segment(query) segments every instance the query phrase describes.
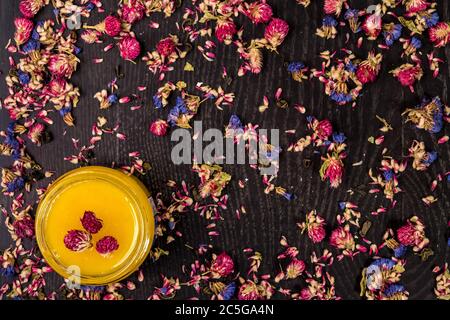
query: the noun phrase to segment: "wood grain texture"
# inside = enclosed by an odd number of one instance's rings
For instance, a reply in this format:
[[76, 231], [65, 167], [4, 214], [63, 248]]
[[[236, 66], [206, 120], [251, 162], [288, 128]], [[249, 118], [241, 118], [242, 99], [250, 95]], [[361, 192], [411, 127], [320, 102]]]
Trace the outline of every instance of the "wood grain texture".
[[[402, 63], [398, 46], [385, 54], [379, 79], [367, 87], [358, 100], [356, 108], [334, 106], [323, 93], [323, 86], [317, 79], [300, 84], [288, 78], [284, 61], [300, 60], [311, 66], [319, 67], [321, 62], [318, 55], [323, 50], [339, 50], [345, 41], [345, 35], [342, 31], [335, 40], [324, 40], [314, 35], [322, 16], [321, 1], [313, 1], [307, 9], [295, 4], [294, 0], [267, 1], [273, 6], [275, 15], [288, 21], [291, 31], [278, 55], [264, 53], [264, 69], [259, 75], [235, 76], [240, 61], [233, 47], [218, 46], [217, 61], [207, 63], [195, 49], [186, 58], [195, 68], [194, 72], [183, 72], [184, 60], [176, 62], [174, 71], [167, 74], [167, 81], [185, 80], [191, 88], [199, 81], [215, 86], [221, 85], [236, 96], [235, 105], [220, 111], [210, 104], [203, 105], [195, 119], [203, 121], [204, 128], [224, 128], [231, 114], [236, 113], [246, 123], [259, 124], [261, 128], [296, 129], [296, 138], [305, 134], [306, 118], [292, 108], [280, 109], [273, 104], [262, 114], [256, 109], [265, 94], [272, 98], [277, 88], [283, 88], [283, 97], [291, 104], [300, 103], [306, 106], [307, 113], [319, 118], [329, 118], [337, 129], [348, 135], [348, 157], [345, 161], [346, 171], [343, 183], [338, 189], [332, 190], [320, 180], [318, 172], [320, 165], [319, 157], [308, 150], [303, 153], [282, 153], [278, 182], [297, 196], [290, 202], [281, 197], [264, 195], [260, 174], [246, 166], [224, 166], [234, 178], [226, 190], [230, 197], [229, 207], [218, 227], [220, 237], [208, 238], [205, 228], [207, 221], [195, 213], [188, 213], [183, 217], [180, 227], [184, 237], [171, 245], [171, 254], [154, 263], [148, 260], [143, 266], [145, 281], [137, 284], [136, 290], [127, 294], [130, 298], [145, 299], [160, 282], [160, 273], [170, 276], [181, 275], [181, 266], [192, 262], [195, 257], [185, 246], [212, 243], [216, 248], [227, 250], [237, 262], [240, 271], [245, 272], [248, 266], [242, 248], [251, 247], [261, 252], [264, 258], [262, 271], [274, 274], [278, 271], [275, 257], [282, 250], [279, 244], [280, 236], [285, 235], [291, 244], [298, 246], [302, 258], [307, 259], [314, 250], [323, 249], [326, 245], [313, 246], [309, 239], [298, 232], [296, 223], [304, 219], [306, 212], [315, 209], [326, 219], [328, 227], [335, 226], [339, 201], [350, 201], [358, 204], [364, 217], [374, 222], [367, 238], [378, 243], [387, 227], [396, 225], [414, 214], [424, 219], [434, 255], [423, 264], [418, 257], [410, 257], [402, 281], [410, 293], [410, 299], [433, 299], [434, 276], [431, 271], [435, 265], [443, 265], [449, 258], [447, 243], [447, 221], [450, 216], [449, 184], [443, 183], [438, 190], [439, 201], [428, 207], [420, 199], [429, 193], [430, 184], [437, 174], [447, 171], [450, 152], [447, 144], [437, 145], [438, 137], [404, 124], [400, 115], [405, 108], [416, 105], [424, 95], [439, 96], [449, 104], [450, 67], [448, 63], [443, 64], [440, 76], [434, 80], [428, 70], [413, 95], [407, 88], [403, 88], [388, 72]], [[162, 192], [168, 197], [165, 182], [169, 179], [196, 182], [197, 178], [188, 165], [176, 166], [170, 161], [171, 139], [154, 137], [147, 130], [152, 121], [167, 114], [167, 110], [155, 110], [150, 99], [161, 83], [147, 71], [142, 60], [135, 65], [121, 60], [116, 49], [103, 54], [103, 45], [81, 45], [83, 49], [80, 67], [71, 81], [80, 87], [82, 95], [79, 105], [75, 110], [76, 127], [66, 129], [58, 117], [50, 128], [54, 141], [39, 148], [29, 147], [30, 153], [44, 168], [55, 171], [58, 176], [75, 167], [62, 159], [74, 152], [71, 142], [72, 138], [80, 139], [80, 144], [87, 144], [90, 137], [90, 126], [103, 114], [111, 124], [120, 122], [129, 139], [125, 143], [111, 137], [105, 138], [96, 149], [94, 164], [109, 165], [113, 162], [127, 164], [128, 152], [138, 150], [154, 167], [144, 181], [153, 193]], [[425, 142], [428, 147], [438, 150], [439, 158], [426, 172], [407, 170], [399, 179], [404, 192], [397, 196], [399, 203], [394, 209], [378, 217], [372, 217], [369, 213], [383, 203], [382, 197], [367, 194], [368, 170], [379, 165], [383, 148], [388, 146], [390, 155], [399, 158], [403, 157], [414, 138]], [[118, 105], [101, 112], [93, 95], [115, 77], [114, 69], [119, 64], [125, 77], [119, 81], [119, 94], [126, 95], [135, 92], [138, 85], [147, 85], [147, 91], [143, 92], [143, 109], [131, 112], [128, 107]], [[362, 253], [353, 260], [347, 259], [333, 264], [329, 271], [336, 277], [336, 293], [346, 299], [359, 299], [359, 283], [361, 270], [370, 263], [370, 258]], [[177, 33], [175, 23], [181, 19], [182, 9], [178, 9], [172, 17], [165, 19], [157, 13], [151, 19], [160, 22], [160, 29], [148, 29], [149, 18], [141, 22], [133, 28], [145, 50], [151, 50], [161, 37]], [[3, 48], [13, 33], [13, 18], [18, 16], [18, 0], [0, 1], [0, 16], [1, 26], [0, 43]], [[367, 142], [368, 137], [377, 135], [380, 125], [375, 118], [375, 114], [387, 119], [396, 130], [388, 134], [383, 145], [376, 146]], [[349, 48], [362, 55], [373, 49], [378, 51], [375, 44], [366, 41], [360, 49], [355, 48], [356, 37], [350, 36]], [[263, 35], [263, 28], [240, 19], [248, 38]], [[441, 20], [450, 21], [449, 1], [438, 1]], [[6, 248], [11, 240], [2, 223], [0, 231], [0, 249]], [[6, 50], [0, 50], [0, 69], [4, 74], [8, 72], [8, 56]], [[234, 80], [228, 87], [220, 77], [223, 64]], [[62, 283], [56, 274], [48, 278], [48, 291], [55, 289]], [[236, 220], [234, 213], [243, 204], [248, 211], [240, 220]], [[441, 58], [450, 59], [450, 46], [436, 51]], [[281, 135], [281, 145], [285, 150], [294, 137]], [[348, 195], [347, 190], [365, 184], [364, 192]], [[6, 112], [0, 112], [0, 128], [5, 128], [8, 121]], [[194, 291], [190, 288], [181, 291], [177, 298], [194, 296]], [[248, 179], [247, 187], [241, 190], [237, 185], [238, 179]], [[106, 12], [116, 8], [112, 1], [104, 1]], [[303, 166], [304, 158], [310, 158], [314, 161], [308, 169]], [[1, 97], [6, 95], [5, 81], [0, 81]], [[104, 57], [103, 64], [92, 64], [92, 58]], [[90, 25], [102, 18], [95, 13], [90, 19]], [[304, 284], [293, 280], [292, 285], [296, 290]], [[363, 164], [354, 168], [350, 165], [361, 160]], [[363, 8], [373, 0], [357, 4]], [[7, 205], [9, 200], [1, 197], [1, 203]], [[8, 161], [2, 158], [0, 164], [5, 165]], [[50, 14], [44, 11], [39, 17]], [[134, 274], [129, 280], [136, 281]], [[449, 134], [448, 125], [444, 134]]]

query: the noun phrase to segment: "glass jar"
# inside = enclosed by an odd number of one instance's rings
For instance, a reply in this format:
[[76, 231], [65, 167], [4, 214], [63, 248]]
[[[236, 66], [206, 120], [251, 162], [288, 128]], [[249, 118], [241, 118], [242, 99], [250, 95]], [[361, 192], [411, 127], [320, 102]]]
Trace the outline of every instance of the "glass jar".
[[[122, 280], [138, 269], [149, 254], [154, 236], [154, 221], [152, 200], [148, 191], [142, 183], [135, 177], [129, 176], [118, 170], [99, 166], [90, 166], [73, 170], [58, 178], [48, 189], [38, 205], [36, 216], [36, 239], [43, 256], [53, 270], [74, 284], [89, 285], [104, 285]], [[101, 229], [93, 234], [87, 233], [91, 236], [90, 244], [79, 251], [74, 251], [65, 245], [65, 235], [71, 230], [80, 230], [86, 234], [80, 219], [86, 211], [93, 212], [102, 223]], [[117, 240], [118, 248], [114, 251], [105, 255], [97, 249], [96, 244], [104, 236], [112, 236]]]

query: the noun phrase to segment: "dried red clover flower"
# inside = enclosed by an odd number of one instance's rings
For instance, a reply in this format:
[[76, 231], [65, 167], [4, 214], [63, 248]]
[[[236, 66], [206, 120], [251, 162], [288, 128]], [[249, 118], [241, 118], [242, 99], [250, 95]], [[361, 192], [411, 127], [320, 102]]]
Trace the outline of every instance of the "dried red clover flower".
[[88, 232], [80, 230], [69, 230], [64, 238], [64, 243], [67, 249], [78, 252], [84, 251], [92, 246], [91, 241], [92, 237], [91, 236]]
[[119, 44], [120, 54], [123, 59], [132, 61], [136, 59], [139, 55], [141, 51], [141, 47], [138, 41], [135, 37], [129, 36], [127, 36], [120, 40]]
[[213, 261], [210, 270], [212, 274], [213, 278], [218, 278], [225, 277], [231, 274], [234, 270], [234, 263], [230, 256], [224, 252], [219, 255], [214, 255], [213, 257]]
[[117, 241], [114, 237], [110, 236], [106, 236], [102, 238], [96, 243], [96, 251], [102, 255], [107, 255], [111, 253], [119, 248], [119, 245]]
[[101, 229], [103, 225], [102, 220], [96, 217], [94, 212], [90, 211], [85, 211], [84, 215], [83, 216], [80, 220], [84, 229], [90, 233], [93, 234], [98, 233], [100, 229]]

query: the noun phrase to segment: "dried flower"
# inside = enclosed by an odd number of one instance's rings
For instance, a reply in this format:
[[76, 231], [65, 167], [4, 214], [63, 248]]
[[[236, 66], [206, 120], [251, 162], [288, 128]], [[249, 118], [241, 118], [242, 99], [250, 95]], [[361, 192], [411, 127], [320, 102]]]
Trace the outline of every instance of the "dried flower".
[[308, 237], [315, 243], [319, 243], [325, 238], [326, 234], [325, 227], [326, 223], [324, 219], [318, 215], [314, 209], [307, 214], [306, 221], [302, 223], [298, 223], [297, 225], [301, 230], [301, 232], [307, 231]]
[[224, 19], [219, 19], [216, 24], [215, 34], [217, 38], [220, 42], [223, 42], [228, 45], [231, 44], [233, 37], [237, 31], [234, 23], [232, 20]]
[[380, 70], [382, 55], [380, 54], [375, 55], [372, 51], [368, 56], [368, 58], [360, 63], [356, 72], [356, 75], [359, 81], [363, 84], [369, 83], [370, 82], [374, 82]]
[[21, 0], [19, 4], [19, 8], [21, 13], [27, 18], [31, 18], [35, 16], [40, 9], [46, 4], [48, 4], [49, 0]]
[[28, 41], [30, 37], [34, 27], [34, 25], [32, 21], [28, 19], [24, 18], [17, 18], [14, 20], [14, 24], [16, 29], [14, 37], [15, 43], [19, 46], [23, 44]]
[[132, 61], [136, 59], [139, 55], [141, 51], [141, 47], [139, 43], [135, 37], [129, 36], [125, 36], [120, 40], [118, 45], [119, 45], [120, 54], [123, 59]]
[[403, 245], [408, 246], [412, 246], [415, 252], [421, 251], [424, 247], [428, 245], [429, 240], [425, 235], [425, 226], [417, 216], [414, 216], [407, 220], [406, 224], [401, 227], [397, 230], [397, 237], [399, 242]]
[[411, 122], [415, 124], [417, 128], [423, 129], [428, 131], [432, 133], [436, 133], [440, 132], [443, 126], [443, 105], [439, 97], [434, 97], [431, 101], [425, 98], [423, 99], [422, 103], [413, 109], [409, 108], [405, 110], [402, 115], [407, 115], [407, 122]]
[[368, 16], [367, 16], [362, 25], [362, 28], [368, 37], [369, 40], [375, 40], [381, 32], [382, 30], [382, 19], [380, 14], [379, 13], [375, 13]]
[[446, 46], [449, 41], [450, 37], [450, 23], [446, 22], [440, 22], [436, 24], [436, 25], [429, 29], [429, 37], [436, 47], [442, 47]]
[[264, 1], [257, 1], [250, 4], [249, 4], [244, 12], [251, 20], [252, 22], [257, 24], [260, 23], [266, 23], [271, 19], [273, 14], [272, 7]]
[[72, 230], [68, 231], [64, 238], [64, 243], [67, 249], [78, 252], [84, 251], [92, 246], [91, 240], [92, 240], [90, 233], [80, 230]]
[[166, 135], [168, 127], [169, 127], [168, 123], [165, 120], [159, 119], [155, 121], [150, 125], [150, 130], [154, 135], [158, 136], [162, 136]]
[[271, 46], [271, 48], [275, 50], [278, 46], [282, 44], [282, 43], [286, 37], [289, 31], [289, 26], [286, 21], [283, 20], [278, 18], [273, 18], [268, 25], [265, 30], [264, 37], [268, 42]]
[[418, 64], [414, 65], [407, 63], [408, 64], [404, 64], [397, 68], [391, 71], [393, 74], [398, 80], [402, 85], [410, 88], [411, 92], [415, 92], [413, 86], [416, 81], [421, 79], [423, 75], [422, 67]]
[[176, 45], [172, 37], [168, 37], [159, 41], [156, 48], [157, 48], [158, 53], [162, 56], [168, 56], [172, 54], [175, 51]]
[[98, 233], [103, 226], [102, 220], [96, 217], [95, 213], [91, 211], [85, 211], [83, 216], [80, 220], [84, 229], [89, 232], [89, 233], [94, 234]]
[[108, 255], [110, 254], [119, 248], [119, 245], [117, 241], [114, 237], [110, 236], [106, 236], [97, 241], [96, 246], [96, 251], [102, 255]]
[[224, 252], [219, 255], [213, 255], [213, 259], [212, 262], [210, 269], [211, 274], [213, 278], [220, 278], [225, 277], [229, 275], [234, 272], [234, 263], [230, 256]]

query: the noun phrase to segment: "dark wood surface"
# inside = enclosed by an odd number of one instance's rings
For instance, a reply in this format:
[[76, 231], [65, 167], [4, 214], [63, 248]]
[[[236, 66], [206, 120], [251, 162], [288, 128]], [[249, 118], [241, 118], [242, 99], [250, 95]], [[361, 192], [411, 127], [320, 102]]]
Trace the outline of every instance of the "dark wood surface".
[[[448, 171], [449, 144], [437, 145], [438, 136], [415, 129], [409, 124], [404, 124], [400, 115], [405, 108], [417, 104], [423, 95], [443, 97], [444, 102], [449, 103], [449, 63], [445, 63], [438, 78], [434, 80], [428, 69], [413, 93], [402, 87], [388, 72], [402, 63], [399, 46], [385, 53], [379, 80], [365, 88], [355, 108], [334, 106], [323, 93], [323, 86], [317, 79], [300, 84], [289, 78], [283, 61], [302, 60], [310, 66], [320, 67], [319, 53], [325, 49], [334, 50], [342, 48], [346, 35], [342, 31], [335, 40], [324, 40], [314, 35], [322, 16], [321, 1], [313, 1], [307, 9], [295, 4], [295, 0], [271, 1], [276, 15], [288, 21], [292, 30], [280, 50], [281, 55], [264, 53], [264, 69], [260, 75], [236, 76], [239, 59], [233, 47], [218, 46], [217, 61], [209, 63], [194, 49], [186, 58], [195, 68], [194, 72], [183, 72], [185, 60], [175, 63], [175, 71], [167, 73], [167, 81], [185, 80], [191, 88], [199, 81], [215, 86], [221, 85], [236, 95], [235, 104], [220, 111], [211, 104], [202, 106], [196, 120], [202, 120], [205, 128], [224, 128], [231, 114], [236, 113], [246, 123], [259, 124], [262, 128], [297, 129], [296, 138], [306, 134], [306, 118], [291, 107], [294, 103], [302, 103], [307, 109], [307, 113], [318, 118], [329, 118], [337, 129], [344, 132], [349, 139], [344, 180], [339, 189], [331, 190], [319, 177], [319, 156], [309, 151], [300, 154], [283, 152], [281, 156], [281, 168], [277, 182], [297, 196], [290, 202], [276, 195], [266, 196], [259, 174], [245, 165], [225, 165], [225, 170], [234, 176], [226, 191], [231, 197], [224, 221], [218, 223], [219, 237], [209, 238], [205, 227], [209, 222], [195, 213], [186, 213], [181, 222], [180, 231], [185, 235], [171, 246], [171, 254], [154, 263], [147, 261], [143, 267], [145, 278], [129, 296], [133, 298], [146, 298], [156, 286], [161, 286], [160, 273], [170, 276], [180, 276], [182, 264], [191, 264], [195, 257], [185, 246], [212, 243], [216, 248], [228, 250], [243, 273], [248, 267], [242, 248], [251, 247], [263, 253], [263, 271], [275, 274], [277, 270], [276, 256], [281, 250], [279, 239], [284, 234], [292, 244], [299, 247], [301, 258], [308, 259], [313, 250], [323, 246], [313, 246], [307, 237], [300, 235], [296, 223], [304, 218], [306, 212], [314, 208], [325, 218], [329, 227], [335, 227], [339, 201], [351, 201], [359, 205], [364, 217], [374, 222], [367, 238], [379, 243], [386, 228], [396, 224], [413, 215], [418, 215], [424, 220], [434, 256], [422, 264], [419, 257], [410, 257], [402, 280], [413, 299], [433, 298], [434, 276], [431, 271], [435, 265], [442, 265], [448, 260], [447, 229], [450, 207], [447, 184], [443, 183], [438, 192], [438, 202], [426, 207], [420, 199], [429, 193], [430, 184], [437, 174]], [[120, 122], [129, 139], [123, 143], [112, 137], [107, 137], [96, 147], [94, 164], [109, 165], [113, 162], [125, 165], [128, 161], [128, 152], [138, 150], [153, 168], [145, 179], [145, 183], [153, 193], [162, 192], [168, 196], [165, 184], [168, 179], [197, 183], [197, 178], [188, 165], [174, 166], [170, 159], [171, 143], [169, 137], [157, 138], [147, 131], [152, 121], [167, 114], [167, 109], [158, 112], [151, 103], [151, 97], [161, 83], [147, 71], [142, 60], [135, 65], [121, 60], [116, 49], [105, 53], [101, 50], [105, 45], [82, 45], [81, 64], [71, 81], [80, 87], [82, 95], [79, 105], [75, 110], [76, 127], [66, 129], [59, 117], [55, 117], [55, 124], [49, 127], [55, 140], [38, 148], [30, 146], [29, 151], [44, 168], [55, 171], [58, 176], [75, 167], [62, 158], [74, 153], [71, 138], [80, 139], [80, 144], [87, 144], [90, 137], [90, 127], [99, 115], [105, 115], [110, 123]], [[399, 203], [394, 209], [377, 217], [369, 214], [383, 202], [381, 197], [367, 194], [368, 186], [364, 192], [349, 195], [347, 190], [369, 183], [368, 169], [379, 166], [382, 148], [389, 147], [389, 153], [398, 158], [404, 156], [413, 139], [423, 140], [429, 148], [435, 148], [439, 153], [439, 159], [425, 172], [407, 170], [399, 179], [404, 192], [397, 196]], [[119, 81], [121, 96], [133, 93], [138, 85], [146, 85], [144, 108], [131, 112], [127, 106], [118, 105], [101, 112], [93, 95], [113, 79], [119, 64], [125, 77]], [[360, 254], [352, 260], [348, 259], [333, 264], [329, 271], [336, 277], [336, 294], [346, 299], [359, 299], [359, 283], [361, 270], [371, 261], [368, 255]], [[181, 18], [182, 10], [178, 9], [172, 17], [165, 19], [158, 13], [151, 19], [160, 22], [160, 29], [148, 29], [149, 18], [141, 22], [134, 29], [145, 50], [153, 49], [157, 41], [170, 33], [177, 34], [175, 23]], [[0, 1], [1, 43], [2, 49], [13, 34], [13, 18], [19, 15], [18, 0]], [[283, 87], [283, 97], [292, 105], [287, 109], [280, 109], [273, 104], [262, 114], [257, 109], [264, 95], [273, 97], [275, 90]], [[395, 131], [386, 135], [386, 141], [380, 146], [368, 143], [368, 137], [378, 135], [380, 123], [376, 121], [375, 114], [389, 120]], [[248, 37], [261, 36], [263, 29], [242, 20]], [[448, 1], [438, 1], [441, 20], [450, 20], [450, 6]], [[362, 48], [356, 50], [352, 35], [348, 47], [363, 55], [377, 45], [365, 41]], [[10, 243], [10, 236], [1, 224], [0, 248], [4, 250]], [[0, 68], [4, 75], [8, 70], [8, 52], [0, 50]], [[221, 78], [222, 65], [226, 65], [234, 81], [228, 86]], [[63, 280], [53, 274], [48, 280], [48, 289], [56, 289]], [[248, 213], [237, 221], [234, 211], [243, 204]], [[285, 149], [295, 138], [282, 133], [281, 146]], [[436, 51], [439, 57], [449, 60], [450, 50], [450, 46]], [[182, 289], [177, 298], [189, 297], [195, 294], [192, 288]], [[8, 121], [6, 111], [0, 113], [1, 129], [5, 128]], [[238, 179], [249, 179], [246, 189], [239, 189]], [[306, 158], [312, 158], [312, 166], [305, 168], [302, 161]], [[103, 64], [92, 64], [92, 58], [103, 57]], [[90, 19], [90, 25], [102, 18], [95, 13]], [[3, 79], [0, 83], [2, 99], [6, 93]], [[112, 1], [103, 1], [108, 13]], [[293, 288], [299, 288], [301, 283], [292, 280]], [[354, 167], [350, 165], [361, 160], [364, 164]], [[1, 204], [9, 204], [8, 199], [1, 197]], [[1, 165], [7, 164], [6, 159], [1, 159]]]

